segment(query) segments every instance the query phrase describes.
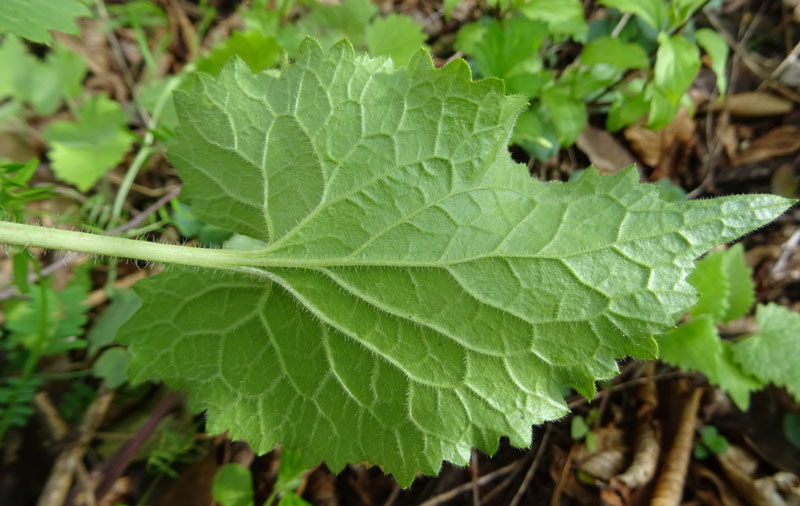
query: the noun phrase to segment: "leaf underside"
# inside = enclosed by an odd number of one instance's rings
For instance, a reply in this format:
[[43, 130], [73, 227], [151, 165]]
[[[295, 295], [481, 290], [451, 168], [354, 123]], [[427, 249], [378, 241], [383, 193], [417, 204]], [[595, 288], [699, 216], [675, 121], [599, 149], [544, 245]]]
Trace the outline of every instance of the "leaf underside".
[[311, 466], [322, 458], [335, 472], [349, 462], [377, 463], [407, 486], [417, 472], [436, 474], [443, 459], [465, 465], [472, 446], [493, 454], [502, 434], [520, 448], [530, 444], [531, 426], [567, 413], [560, 389], [569, 384], [588, 397], [594, 394], [594, 381], [616, 374], [616, 357], [656, 357], [654, 335], [673, 327], [672, 315], [691, 306], [696, 296], [685, 280], [697, 255], [775, 218], [789, 202], [773, 196], [747, 196], [679, 203], [660, 201], [656, 187], [638, 184], [635, 169], [604, 178], [591, 169], [576, 183], [540, 183], [511, 161], [506, 147], [516, 116], [527, 103], [522, 97], [505, 97], [500, 80], [471, 82], [468, 66], [460, 59], [437, 71], [423, 50], [405, 67], [359, 55], [345, 41], [326, 51], [307, 39], [297, 62], [277, 72], [251, 73], [241, 61], [225, 67], [217, 78], [200, 75], [189, 90], [175, 96], [181, 125], [169, 155], [184, 181], [183, 193], [200, 219], [268, 243], [262, 250], [241, 251], [242, 265], [223, 271], [172, 269], [136, 285], [144, 306], [121, 331], [131, 351], [130, 374], [134, 380], [162, 379], [175, 388], [188, 390], [193, 408], [208, 410], [208, 429], [246, 439], [257, 451], [266, 452], [278, 443], [300, 451]]

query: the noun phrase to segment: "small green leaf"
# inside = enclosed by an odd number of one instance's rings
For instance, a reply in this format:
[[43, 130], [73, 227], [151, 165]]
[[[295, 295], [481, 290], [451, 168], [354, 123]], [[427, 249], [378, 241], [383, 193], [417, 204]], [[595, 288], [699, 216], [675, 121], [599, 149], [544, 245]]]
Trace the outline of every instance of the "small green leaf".
[[642, 69], [650, 67], [649, 57], [641, 45], [634, 43], [625, 43], [617, 38], [607, 37], [602, 37], [593, 40], [585, 46], [581, 55], [581, 62], [585, 65], [591, 65], [600, 63], [604, 63], [612, 65], [622, 70], [633, 69]]
[[705, 315], [689, 321], [667, 334], [658, 337], [659, 349], [663, 361], [686, 370], [698, 371], [705, 375], [711, 383], [719, 386], [729, 394], [737, 406], [744, 411], [748, 410], [751, 392], [760, 388], [764, 385], [743, 371], [732, 359], [728, 343], [721, 340], [711, 316]]
[[346, 37], [354, 46], [363, 46], [365, 33], [370, 20], [378, 11], [378, 7], [369, 0], [345, 0], [337, 4], [312, 0], [313, 8], [308, 16], [300, 20], [296, 25], [301, 37], [310, 36], [320, 41], [321, 45], [329, 46], [337, 42]]
[[455, 8], [461, 0], [444, 0], [443, 6], [443, 10], [445, 14], [445, 18], [449, 20]]
[[138, 310], [141, 305], [141, 300], [132, 289], [115, 289], [111, 295], [111, 304], [101, 313], [88, 333], [86, 338], [89, 342], [89, 353], [94, 354], [101, 348], [113, 343], [117, 333], [122, 325]]
[[576, 415], [572, 418], [570, 433], [572, 440], [579, 440], [585, 437], [589, 432], [589, 428], [582, 416]]
[[706, 3], [706, 0], [671, 0], [669, 7], [669, 22], [671, 27], [678, 27], [683, 23], [698, 9], [704, 4]]
[[518, 5], [517, 9], [528, 18], [545, 22], [551, 34], [567, 35], [579, 40], [585, 39], [588, 30], [583, 11], [583, 3], [579, 0], [528, 0]]
[[86, 347], [86, 341], [77, 338], [83, 334], [83, 327], [87, 320], [86, 314], [89, 308], [84, 302], [89, 294], [85, 281], [88, 279], [86, 269], [76, 270], [74, 279], [69, 282], [66, 288], [58, 292], [53, 289], [49, 278], [41, 278], [38, 285], [45, 284], [44, 289], [40, 286], [32, 287], [28, 295], [28, 299], [15, 306], [7, 311], [5, 324], [10, 334], [5, 336], [6, 344], [32, 349], [40, 339], [40, 313], [42, 305], [42, 292], [44, 291], [47, 317], [46, 340], [40, 350], [42, 354], [56, 354]]
[[154, 80], [140, 86], [138, 98], [140, 105], [152, 115], [158, 106], [163, 93], [170, 93], [166, 99], [166, 103], [161, 106], [161, 111], [158, 126], [165, 127], [168, 131], [172, 131], [178, 126], [178, 121], [171, 92], [167, 91], [167, 87], [173, 85], [171, 81], [175, 76], [169, 76], [164, 78]]
[[541, 160], [546, 160], [558, 152], [560, 147], [556, 131], [546, 111], [538, 105], [533, 105], [524, 111], [519, 117], [515, 125], [512, 137], [512, 142], [520, 146], [531, 155]]
[[13, 68], [15, 72], [3, 72], [0, 76], [0, 98], [9, 97], [29, 103], [39, 114], [46, 115], [53, 114], [61, 104], [63, 99], [77, 96], [81, 90], [82, 81], [86, 73], [87, 67], [83, 58], [60, 44], [55, 44], [42, 60], [29, 53], [24, 43], [18, 38], [9, 34], [4, 37], [0, 49], [0, 68]]
[[135, 138], [127, 129], [127, 117], [117, 102], [111, 100], [104, 95], [98, 95], [88, 100], [78, 112], [76, 122], [59, 121], [52, 124], [43, 132], [50, 145], [49, 157], [51, 158], [53, 170], [59, 178], [75, 185], [80, 191], [87, 191], [110, 169], [120, 163]]
[[585, 441], [586, 447], [589, 452], [595, 452], [597, 449], [597, 439], [592, 431], [586, 432]]
[[653, 83], [649, 83], [646, 87], [645, 92], [645, 96], [649, 103], [649, 111], [647, 127], [651, 129], [660, 129], [669, 125], [675, 117], [678, 111], [678, 105], [670, 101], [659, 87]]
[[752, 280], [753, 271], [745, 262], [743, 245], [738, 243], [725, 251], [724, 256], [724, 271], [727, 278], [729, 287], [728, 300], [728, 309], [722, 317], [722, 322], [728, 322], [736, 319], [748, 313], [755, 300], [755, 286]]
[[700, 67], [699, 51], [696, 45], [681, 35], [669, 36], [663, 32], [658, 35], [659, 48], [656, 55], [656, 61], [654, 69], [654, 82], [663, 93], [667, 100], [674, 105], [678, 104], [681, 98], [691, 85]]
[[644, 88], [644, 80], [640, 79], [634, 79], [625, 86], [614, 91], [614, 97], [607, 117], [606, 126], [607, 130], [614, 132], [624, 127], [634, 123], [646, 115], [650, 107]]
[[[49, 115], [54, 113], [61, 104], [63, 99], [76, 97], [80, 94], [83, 80], [87, 71], [87, 66], [84, 58], [60, 44], [55, 44], [53, 48], [49, 51], [44, 61], [38, 61], [33, 69], [35, 78], [26, 82], [25, 98], [40, 115]], [[32, 76], [27, 76], [28, 80]]]
[[697, 317], [701, 315], [710, 315], [713, 321], [722, 321], [722, 317], [726, 314], [729, 308], [728, 295], [730, 291], [728, 277], [725, 273], [724, 262], [724, 251], [711, 252], [699, 262], [694, 272], [688, 277], [688, 281], [698, 290], [698, 301], [692, 308], [690, 312], [693, 317]]
[[187, 238], [198, 238], [201, 243], [208, 245], [217, 245], [226, 241], [233, 235], [233, 232], [213, 225], [208, 224], [196, 218], [192, 213], [190, 206], [177, 200], [173, 200], [171, 204], [174, 210], [173, 219], [173, 223], [182, 235]]
[[662, 0], [599, 0], [600, 4], [610, 7], [614, 7], [623, 12], [630, 13], [636, 15], [643, 21], [656, 30], [660, 30], [664, 27], [667, 17], [667, 4]]
[[236, 56], [245, 61], [254, 73], [278, 65], [283, 50], [274, 37], [259, 30], [249, 30], [244, 32], [236, 31], [221, 44], [216, 46], [208, 55], [197, 62], [197, 67], [199, 71], [217, 75], [227, 61]]
[[298, 451], [282, 448], [281, 453], [278, 477], [274, 487], [276, 491], [281, 492], [292, 491], [297, 489], [302, 484], [304, 475], [309, 469], [306, 465], [302, 456]]
[[786, 387], [790, 394], [800, 401], [800, 367], [797, 367], [796, 357], [800, 357], [800, 314], [777, 304], [757, 305], [756, 318], [759, 331], [755, 334], [733, 344], [733, 356], [743, 369], [763, 381]]
[[0, 73], [0, 100], [7, 97], [20, 98], [20, 92], [24, 87], [21, 82], [32, 75], [35, 60], [33, 56], [29, 54], [25, 45], [20, 39], [12, 34], [6, 34], [0, 41], [0, 68], [5, 69], [14, 69], [13, 72], [5, 71]]
[[455, 49], [469, 55], [475, 54], [475, 48], [481, 41], [485, 35], [487, 30], [487, 23], [477, 22], [472, 22], [463, 25], [458, 31], [454, 45], [454, 49]]
[[797, 449], [800, 449], [800, 415], [793, 412], [789, 412], [784, 415], [782, 424], [784, 435], [791, 445]]
[[727, 250], [720, 250], [710, 253], [698, 263], [694, 272], [689, 276], [688, 281], [698, 290], [699, 296], [698, 303], [690, 310], [693, 316], [707, 314], [712, 316], [715, 322], [728, 322], [742, 316], [748, 312], [754, 301], [754, 285], [751, 278], [753, 272], [745, 263], [742, 244], [738, 243]]
[[282, 495], [280, 500], [278, 503], [279, 506], [311, 506], [309, 503], [296, 494], [292, 492], [287, 492]]
[[670, 179], [665, 177], [654, 182], [660, 189], [661, 198], [667, 201], [677, 202], [686, 200], [687, 194], [686, 190], [680, 186], [676, 184]]
[[726, 438], [718, 432], [717, 428], [711, 425], [706, 425], [701, 430], [701, 441], [706, 448], [715, 454], [719, 455], [723, 454], [728, 450], [729, 444]]
[[212, 486], [212, 497], [218, 502], [220, 506], [253, 506], [254, 502], [254, 496], [251, 473], [249, 469], [237, 463], [231, 463], [220, 467], [216, 472]]
[[127, 382], [126, 370], [129, 359], [128, 353], [122, 347], [115, 347], [105, 350], [95, 362], [92, 367], [92, 374], [96, 377], [101, 379], [106, 387], [113, 389], [123, 385]]
[[421, 26], [416, 23], [408, 16], [397, 14], [391, 14], [383, 18], [377, 18], [367, 27], [365, 37], [367, 46], [371, 54], [375, 56], [389, 56], [399, 65], [406, 65], [413, 55], [423, 47], [428, 47], [424, 44], [426, 37]]
[[620, 75], [620, 71], [614, 66], [607, 64], [598, 64], [590, 66], [574, 67], [565, 70], [558, 79], [557, 86], [569, 89], [571, 97], [579, 101], [588, 102], [593, 99], [606, 92], [613, 83]]
[[79, 30], [73, 19], [77, 17], [88, 17], [92, 14], [83, 3], [77, 0], [1, 0], [0, 5], [0, 35], [4, 32], [10, 32], [35, 42], [49, 44], [52, 40], [49, 30], [53, 30], [71, 34], [78, 34]]
[[717, 78], [717, 85], [720, 91], [720, 95], [725, 95], [727, 88], [726, 66], [729, 49], [727, 44], [722, 36], [714, 30], [703, 28], [696, 31], [695, 34], [699, 45], [704, 49], [711, 59], [711, 66]]
[[27, 294], [29, 291], [29, 281], [28, 279], [30, 262], [32, 259], [27, 249], [14, 254], [13, 259], [13, 275], [14, 283], [21, 294]]
[[697, 460], [705, 460], [710, 455], [709, 451], [704, 444], [700, 441], [696, 441], [693, 448], [693, 457]]
[[547, 108], [556, 130], [560, 145], [566, 147], [573, 144], [584, 128], [587, 120], [587, 112], [585, 103], [581, 100], [574, 98], [568, 89], [560, 86], [555, 86], [543, 90], [541, 94], [541, 101]]
[[547, 33], [547, 26], [543, 23], [522, 18], [510, 18], [501, 22], [493, 21], [488, 25], [480, 41], [476, 43], [473, 56], [474, 69], [479, 77], [497, 77], [506, 81], [506, 90], [509, 94], [518, 93], [533, 97], [546, 81], [539, 74], [542, 69], [542, 60], [538, 52]]

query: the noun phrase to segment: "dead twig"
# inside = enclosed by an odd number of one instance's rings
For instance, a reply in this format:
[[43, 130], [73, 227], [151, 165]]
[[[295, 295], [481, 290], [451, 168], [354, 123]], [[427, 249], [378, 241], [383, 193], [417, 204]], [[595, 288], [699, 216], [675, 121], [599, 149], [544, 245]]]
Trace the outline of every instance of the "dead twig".
[[573, 443], [568, 453], [563, 466], [550, 501], [550, 506], [558, 506], [563, 489], [567, 480], [567, 476], [572, 468], [572, 461], [579, 445], [577, 443]]
[[150, 435], [154, 431], [158, 424], [178, 400], [178, 395], [170, 391], [164, 396], [150, 416], [150, 417], [136, 434], [111, 457], [106, 461], [102, 478], [96, 488], [94, 493], [96, 500], [101, 500], [125, 470], [130, 462]]
[[[710, 12], [704, 11], [710, 23], [723, 37], [731, 48], [733, 48], [735, 53], [739, 54], [744, 64], [758, 77], [768, 86], [792, 101], [800, 103], [800, 94], [787, 88], [772, 78], [768, 72], [755, 61], [753, 57], [747, 49], [729, 33], [718, 17], [714, 13]], [[768, 2], [764, 2], [762, 6], [768, 5]]]
[[525, 492], [528, 488], [533, 477], [538, 467], [548, 442], [552, 428], [552, 424], [547, 424], [544, 435], [543, 435], [536, 452], [536, 454], [520, 486], [508, 506], [516, 506], [522, 498]]
[[[773, 71], [769, 75], [769, 80], [774, 81], [779, 81], [780, 77], [783, 72], [800, 54], [800, 42], [798, 42], [791, 51]], [[761, 83], [757, 89], [762, 90], [766, 85], [766, 81]]]
[[[692, 374], [679, 370], [671, 372], [655, 375], [651, 377], [633, 379], [608, 388], [598, 392], [595, 398], [591, 400], [600, 399], [612, 393], [634, 387], [653, 381], [660, 381], [672, 379]], [[590, 401], [582, 397], [569, 403], [568, 404], [568, 408], [573, 409], [582, 405]]]
[[672, 445], [667, 455], [660, 475], [657, 481], [651, 502], [651, 506], [676, 506], [680, 505], [683, 494], [684, 485], [693, 446], [695, 427], [697, 420], [697, 412], [703, 392], [701, 388], [695, 388], [692, 392], [682, 411], [679, 426]]
[[[470, 481], [443, 493], [437, 495], [421, 504], [419, 506], [434, 506], [450, 500], [465, 492], [469, 491], [472, 487], [472, 482]], [[520, 461], [516, 461], [492, 472], [484, 475], [478, 478], [478, 485], [482, 486], [500, 477], [510, 473], [516, 469], [520, 465]]]
[[45, 420], [55, 440], [61, 440], [66, 436], [69, 430], [69, 426], [53, 404], [47, 392], [41, 391], [36, 393], [34, 400], [34, 405]]
[[478, 481], [479, 475], [478, 452], [474, 447], [471, 452], [471, 460], [470, 464], [472, 489], [473, 506], [480, 506], [480, 497]]
[[52, 470], [36, 506], [62, 506], [67, 497], [76, 472], [95, 432], [102, 422], [114, 395], [114, 390], [102, 389], [87, 410], [79, 427], [76, 440], [65, 448], [55, 461]]

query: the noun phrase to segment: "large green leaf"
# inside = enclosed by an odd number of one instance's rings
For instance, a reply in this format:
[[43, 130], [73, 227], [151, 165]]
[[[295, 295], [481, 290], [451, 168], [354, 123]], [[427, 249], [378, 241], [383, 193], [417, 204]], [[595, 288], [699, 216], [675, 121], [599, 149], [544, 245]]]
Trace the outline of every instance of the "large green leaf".
[[89, 16], [90, 12], [85, 5], [78, 0], [1, 0], [0, 5], [0, 34], [8, 31], [35, 42], [48, 43], [52, 40], [49, 30], [55, 30], [71, 34], [78, 34], [78, 28], [73, 19], [80, 16]]
[[131, 353], [130, 374], [134, 380], [162, 379], [175, 388], [188, 390], [192, 408], [207, 409], [207, 428], [245, 439], [260, 453], [279, 443], [300, 451], [309, 468], [323, 458], [335, 472], [348, 462], [376, 463], [407, 485], [417, 472], [437, 473], [443, 459], [465, 465], [474, 446], [493, 454], [503, 434], [516, 446], [529, 445], [531, 425], [561, 416], [567, 411], [561, 392], [566, 384], [591, 397], [596, 379], [614, 376], [621, 356], [655, 357], [657, 350], [652, 335], [673, 328], [673, 315], [694, 303], [694, 290], [685, 280], [697, 255], [769, 221], [785, 210], [790, 201], [774, 196], [745, 196], [677, 203], [661, 201], [657, 187], [639, 184], [634, 168], [605, 178], [590, 169], [576, 183], [542, 183], [530, 178], [525, 167], [512, 162], [506, 147], [515, 119], [527, 101], [504, 95], [500, 80], [471, 82], [467, 65], [460, 59], [437, 71], [422, 50], [404, 67], [359, 55], [344, 41], [327, 52], [307, 40], [295, 65], [254, 75], [241, 61], [225, 67], [217, 78], [203, 75], [175, 98], [181, 124], [169, 156], [184, 180], [183, 193], [200, 219], [268, 243], [260, 249], [225, 252], [230, 266], [215, 271], [171, 269], [136, 285], [144, 306], [120, 332]]

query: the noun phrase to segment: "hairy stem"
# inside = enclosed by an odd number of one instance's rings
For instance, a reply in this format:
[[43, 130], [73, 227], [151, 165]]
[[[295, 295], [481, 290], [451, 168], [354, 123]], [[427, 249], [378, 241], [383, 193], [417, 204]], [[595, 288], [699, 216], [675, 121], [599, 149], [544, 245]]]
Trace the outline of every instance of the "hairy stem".
[[72, 231], [6, 222], [0, 222], [0, 244], [4, 244], [62, 250], [163, 263], [233, 270], [242, 270], [239, 266], [245, 263], [242, 252], [217, 249], [199, 248], [164, 244]]

